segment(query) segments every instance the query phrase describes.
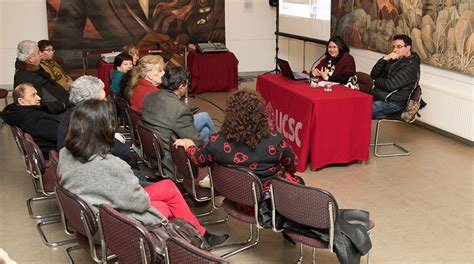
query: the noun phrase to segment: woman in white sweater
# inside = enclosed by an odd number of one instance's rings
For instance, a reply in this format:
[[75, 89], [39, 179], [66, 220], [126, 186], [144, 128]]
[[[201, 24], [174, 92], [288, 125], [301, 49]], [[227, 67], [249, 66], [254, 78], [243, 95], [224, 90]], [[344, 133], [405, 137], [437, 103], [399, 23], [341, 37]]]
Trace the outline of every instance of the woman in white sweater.
[[73, 112], [66, 133], [65, 146], [60, 152], [58, 171], [60, 178], [60, 184], [65, 188], [85, 200], [94, 212], [98, 213], [98, 206], [103, 203], [110, 204], [119, 211], [140, 221], [145, 225], [159, 224], [159, 215], [158, 211], [169, 219], [177, 217], [187, 221], [197, 228], [209, 245], [213, 246], [223, 243], [229, 235], [215, 235], [208, 232], [198, 221], [187, 205], [175, 184], [170, 180], [164, 180], [143, 188], [139, 184], [130, 167], [127, 163], [110, 153], [114, 142], [113, 136], [116, 126], [115, 111], [111, 104], [101, 100], [88, 100], [79, 104]]

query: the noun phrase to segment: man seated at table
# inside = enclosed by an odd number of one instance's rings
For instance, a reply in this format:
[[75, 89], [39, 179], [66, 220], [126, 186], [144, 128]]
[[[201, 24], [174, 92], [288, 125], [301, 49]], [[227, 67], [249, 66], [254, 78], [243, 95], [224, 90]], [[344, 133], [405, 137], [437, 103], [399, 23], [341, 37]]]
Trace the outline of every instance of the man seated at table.
[[5, 122], [11, 126], [15, 126], [20, 128], [25, 132], [29, 133], [40, 148], [47, 159], [49, 150], [56, 149], [57, 131], [59, 123], [59, 119], [57, 116], [44, 111], [40, 105], [41, 99], [33, 85], [29, 83], [22, 83], [15, 87], [12, 95], [14, 102], [5, 108], [2, 113], [2, 117]]
[[56, 114], [64, 112], [68, 106], [68, 92], [60, 85], [50, 78], [52, 77], [40, 66], [40, 59], [41, 57], [38, 46], [35, 41], [25, 40], [19, 43], [17, 47], [17, 58], [15, 65], [16, 72], [14, 78], [14, 85], [15, 87], [22, 83], [31, 83], [36, 90], [40, 98], [42, 98], [41, 103], [51, 113]]
[[405, 35], [395, 35], [393, 38], [393, 48], [392, 52], [379, 59], [373, 68], [370, 75], [374, 82], [374, 86], [371, 92], [374, 97], [372, 117], [377, 117], [392, 113], [398, 112], [404, 109], [412, 92], [418, 84], [420, 73], [420, 60], [417, 54], [412, 51], [412, 42], [411, 38]]

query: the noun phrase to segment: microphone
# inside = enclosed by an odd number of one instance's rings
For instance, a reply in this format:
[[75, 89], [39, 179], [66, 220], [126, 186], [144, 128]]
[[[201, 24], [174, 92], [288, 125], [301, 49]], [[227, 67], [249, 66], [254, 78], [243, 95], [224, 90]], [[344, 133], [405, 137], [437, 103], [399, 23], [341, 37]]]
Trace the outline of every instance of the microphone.
[[311, 65], [309, 73], [310, 77], [314, 77], [312, 75], [312, 70], [316, 63], [320, 61], [326, 54], [326, 52], [325, 52], [316, 60], [315, 61], [312, 65]]

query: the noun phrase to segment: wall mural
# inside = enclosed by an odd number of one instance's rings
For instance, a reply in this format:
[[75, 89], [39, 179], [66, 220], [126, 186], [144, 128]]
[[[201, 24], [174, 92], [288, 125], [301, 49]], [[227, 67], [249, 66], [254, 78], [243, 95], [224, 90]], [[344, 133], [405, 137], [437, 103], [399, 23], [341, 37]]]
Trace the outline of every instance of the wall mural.
[[225, 31], [224, 0], [46, 0], [47, 5], [49, 38], [58, 50], [117, 50], [127, 44], [138, 43], [141, 49], [167, 49], [174, 48], [179, 45], [210, 41], [225, 42]]
[[381, 52], [385, 54], [391, 50], [391, 37], [396, 34], [405, 34], [411, 37], [413, 41], [413, 49], [420, 57], [423, 63], [464, 73], [474, 75], [474, 3], [470, 0], [332, 0], [332, 22], [331, 29], [333, 34], [341, 36], [351, 46]]

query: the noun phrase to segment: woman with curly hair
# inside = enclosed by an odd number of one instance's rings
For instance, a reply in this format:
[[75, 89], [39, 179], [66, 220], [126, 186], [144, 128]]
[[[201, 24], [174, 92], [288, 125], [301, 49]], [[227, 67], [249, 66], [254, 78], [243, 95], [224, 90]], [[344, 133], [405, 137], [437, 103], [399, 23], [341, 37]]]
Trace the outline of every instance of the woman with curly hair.
[[194, 165], [201, 167], [211, 165], [213, 161], [223, 164], [249, 168], [261, 180], [265, 192], [268, 191], [270, 181], [275, 177], [281, 177], [293, 182], [302, 183], [302, 179], [294, 175], [297, 167], [297, 158], [290, 145], [286, 143], [281, 134], [277, 131], [272, 131], [269, 125], [268, 116], [264, 102], [262, 98], [257, 92], [249, 90], [242, 90], [235, 93], [228, 98], [224, 121], [220, 132], [211, 135], [210, 140], [201, 148], [197, 148], [192, 140], [188, 139], [178, 139], [175, 144], [176, 147], [183, 146]]

